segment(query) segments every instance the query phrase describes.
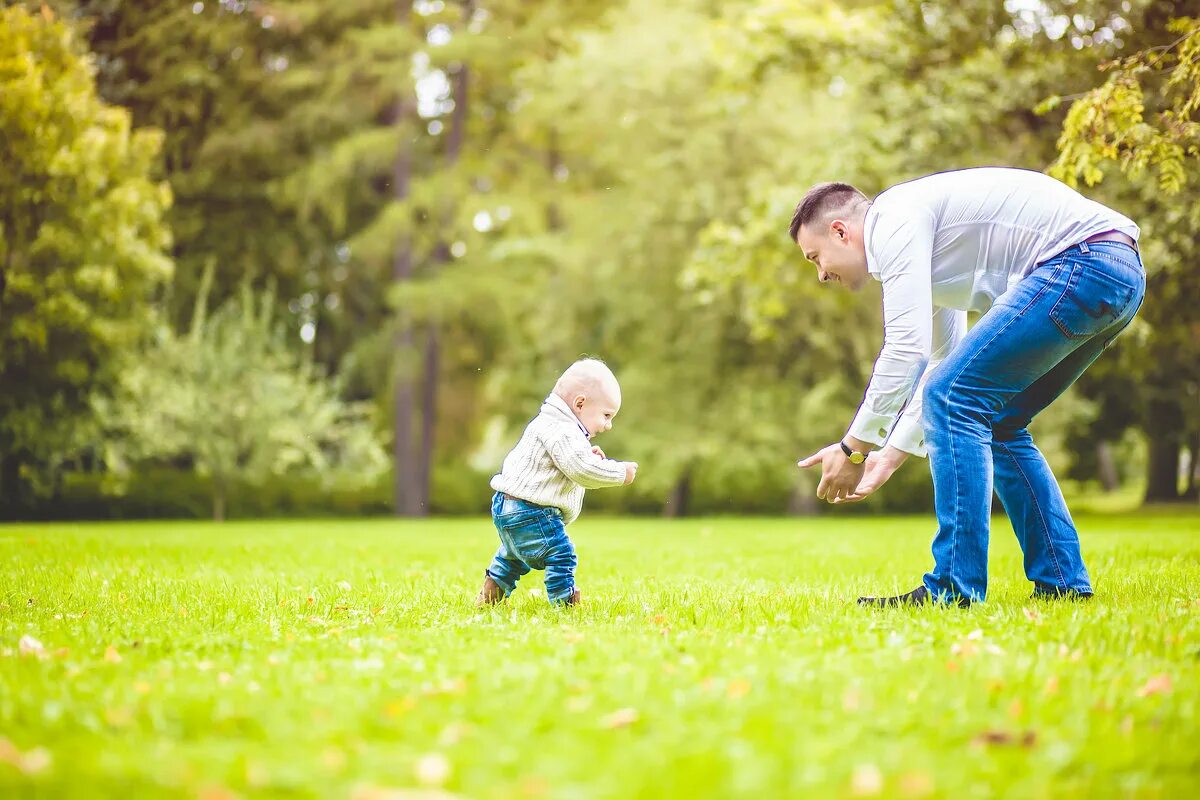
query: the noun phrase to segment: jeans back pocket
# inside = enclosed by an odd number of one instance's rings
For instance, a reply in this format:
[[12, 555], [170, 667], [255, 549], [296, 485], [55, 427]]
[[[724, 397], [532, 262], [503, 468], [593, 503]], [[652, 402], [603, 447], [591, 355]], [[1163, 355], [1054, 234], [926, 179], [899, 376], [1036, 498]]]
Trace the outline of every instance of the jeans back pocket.
[[1103, 259], [1078, 257], [1072, 261], [1064, 290], [1050, 312], [1049, 317], [1068, 339], [1084, 339], [1103, 332], [1120, 320], [1130, 306], [1139, 290], [1113, 275], [1114, 270]]
[[516, 556], [531, 566], [545, 556], [550, 546], [545, 523], [547, 515], [552, 512], [548, 509], [540, 508], [499, 517], [496, 521], [498, 526], [502, 528], [510, 546]]

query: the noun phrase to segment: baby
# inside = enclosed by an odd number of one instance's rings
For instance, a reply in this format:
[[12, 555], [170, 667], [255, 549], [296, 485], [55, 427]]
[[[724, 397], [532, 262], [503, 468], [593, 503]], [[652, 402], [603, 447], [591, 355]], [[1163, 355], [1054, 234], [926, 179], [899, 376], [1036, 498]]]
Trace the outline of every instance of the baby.
[[564, 529], [580, 514], [586, 489], [632, 484], [638, 464], [607, 459], [600, 448], [589, 445], [591, 437], [609, 430], [622, 402], [619, 384], [611, 371], [598, 359], [582, 359], [571, 365], [561, 376], [535, 418], [527, 426], [519, 442], [504, 460], [501, 472], [492, 478], [492, 517], [502, 542], [486, 573], [476, 605], [494, 604], [505, 599], [530, 569], [544, 569], [547, 597], [551, 603], [578, 604], [582, 596], [573, 579], [577, 561], [574, 548]]

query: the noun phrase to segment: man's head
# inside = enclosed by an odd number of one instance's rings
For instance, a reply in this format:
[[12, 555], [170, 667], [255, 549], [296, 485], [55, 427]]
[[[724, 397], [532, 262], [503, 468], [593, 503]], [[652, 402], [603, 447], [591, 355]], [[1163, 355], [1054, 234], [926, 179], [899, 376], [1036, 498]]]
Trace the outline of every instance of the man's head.
[[553, 392], [566, 402], [591, 437], [610, 429], [614, 418], [621, 406], [621, 394], [620, 387], [613, 373], [603, 362], [597, 359], [587, 358], [575, 362], [559, 377]]
[[861, 288], [869, 280], [864, 237], [864, 218], [870, 202], [864, 194], [849, 184], [841, 183], [822, 183], [811, 188], [797, 206], [789, 228], [790, 238], [801, 247], [805, 256], [817, 266], [820, 282], [837, 281], [853, 291]]

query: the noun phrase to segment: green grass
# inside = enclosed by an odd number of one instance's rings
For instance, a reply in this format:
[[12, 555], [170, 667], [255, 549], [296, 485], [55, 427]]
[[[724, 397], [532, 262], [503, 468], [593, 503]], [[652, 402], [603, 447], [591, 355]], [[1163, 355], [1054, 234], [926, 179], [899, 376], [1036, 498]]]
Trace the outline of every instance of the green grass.
[[928, 564], [929, 519], [697, 520], [673, 522], [589, 517], [573, 527], [586, 606], [562, 611], [545, 605], [538, 572], [527, 578], [508, 605], [480, 612], [471, 603], [496, 541], [488, 520], [0, 526], [0, 796], [152, 797], [543, 798], [1021, 797], [1200, 797], [1200, 516], [1158, 513], [1079, 520], [1097, 597], [1088, 604], [1030, 602], [1013, 536], [1003, 519], [994, 526], [990, 602], [971, 608], [868, 611], [851, 604], [856, 592], [911, 589]]

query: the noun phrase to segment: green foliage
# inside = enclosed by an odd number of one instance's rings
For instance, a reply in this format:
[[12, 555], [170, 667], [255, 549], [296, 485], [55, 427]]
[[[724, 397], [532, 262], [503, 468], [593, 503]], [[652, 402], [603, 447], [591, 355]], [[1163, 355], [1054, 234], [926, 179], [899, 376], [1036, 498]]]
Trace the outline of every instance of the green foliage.
[[228, 301], [209, 316], [205, 291], [201, 290], [189, 333], [179, 336], [164, 326], [149, 347], [130, 358], [122, 371], [120, 387], [112, 399], [98, 400], [108, 436], [107, 465], [119, 473], [128, 464], [151, 459], [184, 461], [212, 479], [214, 517], [223, 518], [227, 489], [232, 482], [262, 483], [270, 476], [307, 471], [355, 482], [370, 483], [387, 464], [366, 404], [348, 404], [340, 399], [338, 382], [326, 380], [310, 360], [295, 356], [274, 316], [275, 298], [270, 292], [256, 295], [246, 286], [239, 298]]
[[113, 358], [146, 332], [156, 313], [149, 301], [171, 275], [170, 235], [162, 219], [171, 202], [170, 188], [149, 178], [163, 137], [157, 130], [132, 130], [129, 111], [103, 103], [96, 95], [93, 71], [69, 28], [46, 10], [34, 15], [17, 6], [0, 10], [0, 204], [0, 383], [4, 388], [0, 395], [0, 496], [11, 503], [29, 481], [44, 489], [55, 463], [87, 436], [91, 394], [114, 381]]
[[[1179, 37], [1172, 42], [1135, 53], [1101, 66], [1112, 73], [1107, 81], [1075, 100], [1067, 114], [1058, 143], [1059, 155], [1049, 172], [1072, 185], [1081, 179], [1090, 187], [1104, 179], [1103, 164], [1116, 162], [1122, 171], [1135, 177], [1148, 168], [1154, 169], [1159, 187], [1168, 194], [1176, 194], [1188, 183], [1189, 163], [1200, 163], [1200, 122], [1195, 118], [1200, 105], [1200, 19], [1178, 18], [1166, 25], [1166, 31]], [[1145, 117], [1147, 102], [1155, 109], [1150, 120]], [[1147, 99], [1147, 86], [1153, 95]]]

